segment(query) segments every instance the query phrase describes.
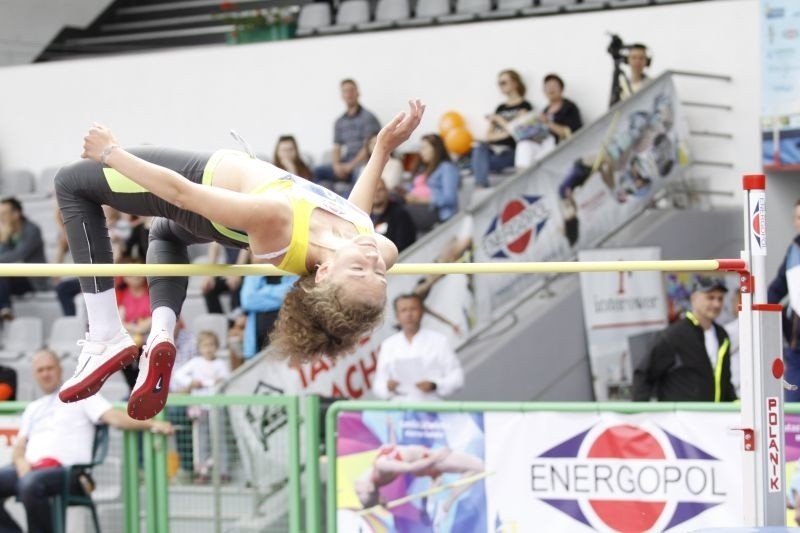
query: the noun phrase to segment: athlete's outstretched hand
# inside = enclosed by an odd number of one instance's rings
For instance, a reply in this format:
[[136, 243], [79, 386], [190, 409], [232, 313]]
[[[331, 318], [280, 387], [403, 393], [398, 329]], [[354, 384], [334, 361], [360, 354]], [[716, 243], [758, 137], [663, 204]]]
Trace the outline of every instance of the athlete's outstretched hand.
[[93, 123], [84, 139], [83, 151], [81, 155], [82, 158], [90, 159], [100, 163], [103, 152], [118, 144], [112, 132], [105, 127], [97, 123]]
[[390, 153], [407, 140], [420, 123], [425, 107], [420, 99], [409, 100], [409, 113], [401, 112], [382, 128], [378, 134], [376, 147], [380, 147]]

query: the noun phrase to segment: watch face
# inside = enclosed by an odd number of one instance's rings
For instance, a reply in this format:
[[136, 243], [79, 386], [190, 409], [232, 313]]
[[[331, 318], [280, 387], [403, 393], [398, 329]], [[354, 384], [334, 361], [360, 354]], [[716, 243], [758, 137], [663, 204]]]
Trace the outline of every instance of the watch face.
[[339, 509], [337, 515], [337, 531], [357, 533], [370, 533], [374, 531], [367, 521], [363, 517], [359, 515], [359, 511], [357, 511], [346, 509]]

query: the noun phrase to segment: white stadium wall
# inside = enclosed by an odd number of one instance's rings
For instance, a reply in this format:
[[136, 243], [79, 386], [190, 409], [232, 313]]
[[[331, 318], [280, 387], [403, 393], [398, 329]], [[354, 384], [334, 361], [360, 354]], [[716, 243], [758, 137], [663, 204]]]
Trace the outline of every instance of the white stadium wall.
[[712, 177], [712, 188], [738, 193], [720, 202], [738, 203], [739, 174], [760, 170], [758, 119], [760, 100], [757, 0], [727, 0], [415, 29], [314, 38], [241, 46], [219, 46], [0, 68], [0, 159], [5, 169], [27, 168], [34, 171], [78, 157], [84, 132], [93, 120], [111, 126], [122, 144], [152, 143], [199, 149], [213, 149], [234, 144], [227, 132], [235, 128], [261, 153], [270, 153], [277, 136], [288, 132], [297, 135], [303, 150], [317, 157], [330, 147], [333, 121], [342, 110], [337, 81], [350, 76], [360, 83], [363, 104], [385, 121], [410, 97], [424, 98], [429, 109], [418, 134], [435, 131], [441, 113], [451, 109], [463, 113], [474, 135], [481, 135], [486, 126], [483, 116], [501, 101], [495, 81], [497, 71], [509, 67], [519, 69], [529, 86], [529, 97], [537, 107], [544, 103], [540, 81], [545, 73], [558, 72], [566, 82], [566, 96], [578, 103], [587, 121], [595, 119], [606, 109], [612, 65], [606, 50], [609, 31], [619, 34], [626, 42], [646, 42], [654, 54], [653, 75], [667, 69], [700, 71], [733, 76], [732, 85], [689, 80], [679, 83], [682, 99], [711, 101], [733, 105], [734, 114], [720, 119], [718, 113], [692, 127], [703, 130], [728, 131], [734, 134], [733, 142], [710, 141], [703, 158], [734, 162], [735, 170], [712, 173], [698, 167], [694, 174]]

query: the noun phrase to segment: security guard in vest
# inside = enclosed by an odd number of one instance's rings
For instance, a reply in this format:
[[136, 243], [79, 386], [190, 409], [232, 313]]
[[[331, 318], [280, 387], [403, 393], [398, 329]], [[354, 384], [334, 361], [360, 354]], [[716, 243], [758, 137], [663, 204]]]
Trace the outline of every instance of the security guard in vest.
[[696, 401], [717, 402], [737, 400], [735, 390], [731, 382], [730, 361], [730, 341], [725, 329], [714, 321], [721, 312], [727, 290], [723, 280], [709, 277], [697, 277], [691, 296], [691, 310], [657, 336], [649, 355], [640, 362], [634, 372], [633, 401], [649, 401], [653, 396], [659, 401]]

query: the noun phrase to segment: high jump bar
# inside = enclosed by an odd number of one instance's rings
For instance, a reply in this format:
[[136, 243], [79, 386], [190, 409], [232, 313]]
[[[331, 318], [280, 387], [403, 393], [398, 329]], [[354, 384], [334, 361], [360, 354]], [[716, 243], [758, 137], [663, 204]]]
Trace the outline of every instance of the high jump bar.
[[[741, 272], [746, 270], [746, 261], [739, 259], [713, 259], [707, 260], [610, 261], [550, 262], [495, 262], [473, 263], [398, 263], [389, 270], [388, 274], [403, 275], [489, 274], [535, 274], [558, 273], [650, 271], [683, 272], [718, 271]], [[286, 273], [271, 265], [263, 264], [233, 265], [201, 264], [53, 264], [31, 263], [0, 263], [0, 277], [54, 277], [77, 276], [83, 277], [106, 276], [164, 276], [171, 277], [194, 276], [247, 276], [286, 275]]]

